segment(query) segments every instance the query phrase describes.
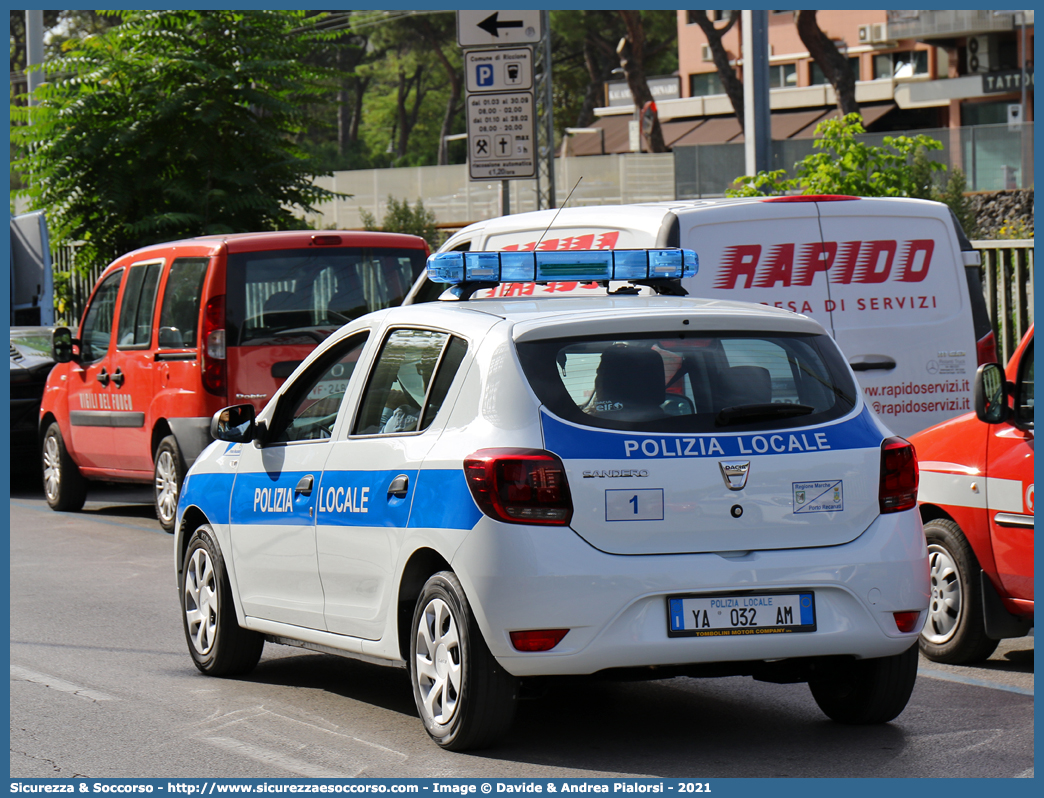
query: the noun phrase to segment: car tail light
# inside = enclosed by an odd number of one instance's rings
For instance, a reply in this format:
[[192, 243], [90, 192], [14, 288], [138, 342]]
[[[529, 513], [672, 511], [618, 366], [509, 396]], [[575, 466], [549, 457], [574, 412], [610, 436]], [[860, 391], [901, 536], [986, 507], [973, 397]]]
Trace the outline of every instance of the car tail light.
[[976, 348], [978, 365], [983, 365], [989, 363], [994, 363], [999, 362], [997, 352], [995, 332], [991, 331], [977, 341]]
[[202, 338], [202, 380], [204, 387], [209, 393], [224, 396], [227, 390], [225, 311], [225, 295], [216, 295], [207, 302], [204, 311]]
[[509, 448], [492, 448], [477, 451], [464, 460], [464, 472], [469, 487], [478, 507], [488, 516], [503, 522], [548, 525], [569, 525], [572, 513], [571, 498], [562, 461], [555, 455], [544, 450]]
[[764, 202], [813, 202], [858, 200], [859, 197], [844, 195], [823, 194], [821, 195], [790, 195], [765, 198]]
[[908, 510], [916, 506], [919, 476], [915, 449], [911, 443], [899, 437], [889, 437], [881, 445], [881, 468], [879, 494], [880, 512], [883, 514]]
[[342, 240], [341, 236], [337, 235], [316, 235], [311, 238], [313, 245], [319, 246], [338, 246], [341, 244]]
[[552, 629], [550, 630], [538, 630], [516, 631], [510, 632], [510, 638], [513, 646], [517, 651], [532, 652], [547, 651], [552, 649], [562, 640], [569, 630], [565, 629]]
[[893, 612], [894, 619], [897, 627], [900, 632], [907, 633], [917, 631], [917, 622], [920, 616], [920, 611], [901, 611], [897, 612]]

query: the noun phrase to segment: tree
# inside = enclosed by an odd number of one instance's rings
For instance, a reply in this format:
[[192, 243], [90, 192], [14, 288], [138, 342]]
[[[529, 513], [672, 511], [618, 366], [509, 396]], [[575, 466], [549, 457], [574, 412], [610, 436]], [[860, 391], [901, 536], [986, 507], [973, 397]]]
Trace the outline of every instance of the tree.
[[796, 177], [788, 178], [785, 170], [764, 171], [737, 179], [738, 188], [727, 190], [726, 196], [762, 196], [768, 194], [828, 194], [869, 197], [914, 197], [944, 202], [952, 209], [969, 235], [974, 235], [975, 219], [970, 203], [964, 195], [965, 177], [961, 169], [954, 169], [944, 188], [940, 189], [934, 174], [947, 170], [945, 165], [929, 159], [928, 152], [943, 149], [942, 143], [926, 135], [884, 137], [882, 146], [869, 145], [855, 137], [866, 132], [857, 113], [822, 122], [815, 129], [814, 152], [795, 165]]
[[855, 97], [855, 84], [856, 80], [846, 57], [840, 53], [834, 43], [820, 28], [816, 19], [817, 11], [800, 10], [795, 12], [795, 24], [800, 38], [829, 82], [834, 86], [839, 110], [842, 116], [859, 112], [859, 107]]
[[[626, 33], [619, 43], [617, 53], [636, 108], [641, 109], [653, 100], [648, 84], [645, 68], [646, 37], [641, 12], [620, 10], [619, 13], [625, 25]], [[664, 152], [669, 151], [664, 141], [658, 114], [653, 113], [652, 128], [648, 135], [650, 151], [655, 152]]]
[[433, 252], [441, 245], [443, 236], [436, 227], [436, 216], [433, 212], [424, 208], [422, 200], [418, 199], [414, 207], [410, 207], [408, 200], [399, 201], [389, 195], [388, 206], [381, 225], [377, 224], [375, 216], [365, 209], [360, 208], [360, 214], [365, 230], [403, 233], [420, 236], [426, 240]]
[[201, 234], [303, 227], [291, 209], [314, 210], [313, 205], [334, 195], [313, 183], [314, 168], [293, 139], [304, 126], [302, 107], [322, 91], [329, 74], [304, 64], [304, 57], [320, 36], [304, 22], [303, 12], [189, 11], [120, 11], [121, 23], [106, 32], [67, 43], [65, 52], [45, 65], [50, 80], [41, 86], [39, 107], [11, 109], [14, 120], [32, 123], [12, 130], [12, 139], [26, 154], [12, 166], [24, 174], [32, 207], [46, 210], [55, 240], [84, 240], [77, 257], [78, 268], [101, 264], [128, 250], [159, 241]]
[[741, 129], [745, 126], [744, 105], [744, 86], [729, 62], [729, 56], [722, 43], [722, 39], [741, 18], [738, 10], [730, 12], [730, 17], [726, 25], [718, 29], [703, 9], [688, 12], [699, 26], [707, 38], [709, 47], [716, 69], [732, 105]]

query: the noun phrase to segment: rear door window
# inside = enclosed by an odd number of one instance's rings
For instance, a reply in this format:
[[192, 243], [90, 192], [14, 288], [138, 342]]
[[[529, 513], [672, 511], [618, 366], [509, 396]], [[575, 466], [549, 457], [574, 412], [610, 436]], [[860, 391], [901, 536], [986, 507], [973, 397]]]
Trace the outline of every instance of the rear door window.
[[586, 426], [672, 432], [707, 432], [806, 426], [841, 417], [855, 406], [856, 390], [841, 356], [826, 336], [771, 333], [696, 333], [666, 336], [606, 336], [520, 343], [518, 349], [521, 364], [538, 398], [557, 416]]
[[152, 330], [158, 280], [163, 266], [163, 261], [144, 264], [134, 264], [130, 268], [122, 300], [118, 326], [117, 345], [119, 349], [148, 348], [151, 342]]
[[231, 345], [284, 345], [290, 343], [316, 343], [344, 324], [366, 313], [400, 304], [425, 265], [425, 252], [418, 249], [329, 248], [319, 249], [234, 253], [228, 257], [227, 324]]
[[389, 334], [378, 357], [363, 398], [354, 434], [360, 435], [402, 434], [422, 431], [428, 428], [440, 409], [467, 350], [466, 342], [445, 332], [416, 329], [398, 329]]
[[195, 348], [203, 283], [209, 260], [205, 258], [178, 258], [172, 263], [164, 292], [164, 297], [160, 316], [159, 345], [160, 349], [177, 348]]

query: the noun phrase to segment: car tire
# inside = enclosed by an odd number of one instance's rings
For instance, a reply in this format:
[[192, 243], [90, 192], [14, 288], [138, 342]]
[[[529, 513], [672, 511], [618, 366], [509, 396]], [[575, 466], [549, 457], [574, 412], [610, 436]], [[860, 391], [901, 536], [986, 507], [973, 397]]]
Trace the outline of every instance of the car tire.
[[254, 669], [260, 658], [264, 644], [264, 638], [261, 634], [241, 627], [238, 622], [230, 585], [220, 550], [215, 540], [212, 527], [204, 524], [194, 532], [188, 544], [179, 585], [183, 624], [189, 651], [197, 668], [203, 673], [213, 676], [234, 676], [246, 674]]
[[176, 439], [172, 434], [162, 439], [156, 451], [154, 461], [154, 501], [157, 519], [164, 530], [169, 533], [174, 533], [177, 519], [177, 506], [186, 471], [185, 464]]
[[514, 718], [519, 681], [503, 669], [490, 652], [482, 636], [460, 582], [452, 572], [444, 571], [433, 575], [425, 584], [416, 603], [411, 629], [409, 669], [417, 708], [428, 734], [443, 749], [457, 751], [490, 747], [508, 731]]
[[924, 528], [929, 555], [931, 593], [928, 617], [919, 639], [920, 651], [932, 661], [950, 664], [963, 664], [982, 661], [988, 658], [998, 646], [999, 641], [990, 639], [986, 634], [980, 573], [981, 567], [971, 547], [959, 526], [950, 519], [936, 519], [925, 523]]
[[85, 502], [87, 490], [87, 482], [70, 456], [65, 446], [58, 423], [54, 422], [46, 430], [42, 445], [43, 487], [48, 506], [57, 511], [73, 511], [80, 510]]
[[890, 657], [845, 661], [831, 665], [823, 674], [809, 681], [809, 687], [817, 704], [826, 715], [836, 722], [848, 725], [865, 725], [885, 723], [897, 717], [907, 705], [916, 680], [918, 663], [918, 648], [913, 644], [906, 652]]

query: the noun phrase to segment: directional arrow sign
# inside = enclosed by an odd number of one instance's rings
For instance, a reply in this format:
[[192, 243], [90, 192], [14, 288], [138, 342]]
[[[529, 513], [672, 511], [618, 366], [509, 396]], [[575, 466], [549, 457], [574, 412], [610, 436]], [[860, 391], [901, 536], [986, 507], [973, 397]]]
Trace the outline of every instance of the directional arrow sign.
[[506, 11], [502, 10], [457, 10], [458, 43], [463, 47], [471, 47], [497, 45], [513, 45], [539, 42], [542, 37], [539, 10]]

